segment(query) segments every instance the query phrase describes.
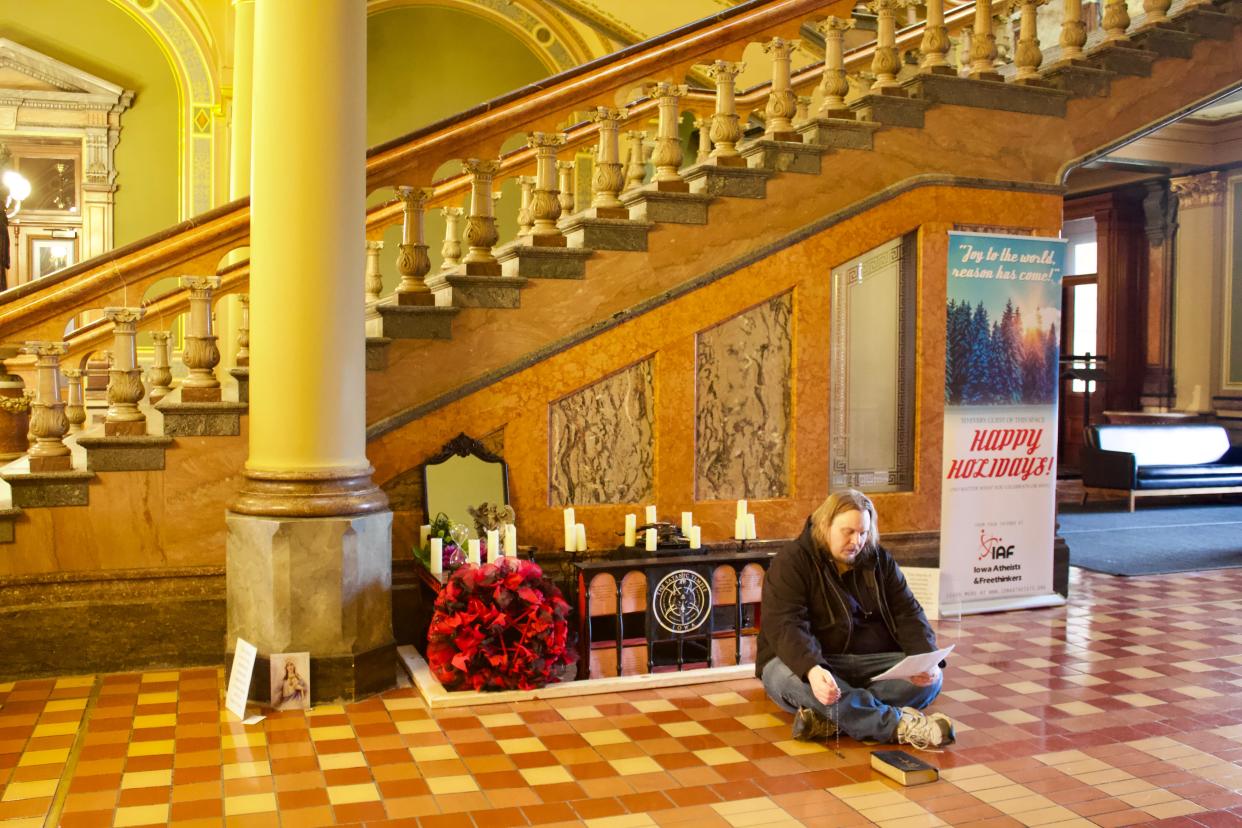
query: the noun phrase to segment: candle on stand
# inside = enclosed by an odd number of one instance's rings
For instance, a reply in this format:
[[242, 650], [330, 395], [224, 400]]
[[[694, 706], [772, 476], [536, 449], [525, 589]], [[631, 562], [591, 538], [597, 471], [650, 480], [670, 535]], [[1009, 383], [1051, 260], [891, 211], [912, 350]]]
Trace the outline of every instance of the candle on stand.
[[575, 516], [573, 507], [565, 508], [563, 513], [564, 521], [564, 549], [570, 552], [575, 551], [575, 543], [576, 539], [575, 532]]
[[701, 527], [696, 525], [690, 527], [689, 534], [689, 548], [693, 550], [701, 549]]
[[735, 520], [735, 525], [734, 538], [737, 540], [745, 540], [747, 533], [747, 520], [745, 514], [739, 514]]
[[657, 549], [657, 534], [655, 528], [650, 528], [645, 531], [645, 549], [649, 552], [655, 552]]
[[500, 551], [499, 530], [487, 530], [486, 534], [487, 542], [487, 558], [488, 562], [494, 561], [500, 557]]
[[736, 511], [736, 518], [745, 519], [745, 517], [748, 513], [748, 503], [746, 499], [737, 500]]
[[427, 547], [431, 529], [431, 525], [422, 525], [420, 528], [420, 548], [425, 548]]
[[429, 571], [434, 575], [438, 576], [442, 574], [443, 570], [443, 539], [439, 537], [430, 538], [430, 550]]
[[624, 546], [631, 548], [636, 546], [636, 539], [637, 517], [635, 514], [627, 514], [625, 517], [625, 525]]
[[753, 540], [757, 539], [755, 516], [752, 512], [747, 515], [746, 538], [748, 540]]
[[477, 538], [472, 538], [468, 540], [468, 563], [475, 565], [480, 565], [480, 540]]
[[657, 522], [657, 510], [655, 505], [648, 505], [645, 510], [646, 524], [653, 524]]
[[575, 547], [574, 551], [582, 552], [587, 550], [587, 543], [585, 525], [581, 523], [577, 523], [575, 527]]
[[687, 512], [683, 511], [681, 514], [681, 531], [684, 536], [688, 538], [690, 533], [690, 530], [693, 525], [693, 517], [692, 512]]
[[516, 528], [515, 524], [505, 524], [505, 530], [503, 555], [509, 557], [517, 557], [517, 541]]

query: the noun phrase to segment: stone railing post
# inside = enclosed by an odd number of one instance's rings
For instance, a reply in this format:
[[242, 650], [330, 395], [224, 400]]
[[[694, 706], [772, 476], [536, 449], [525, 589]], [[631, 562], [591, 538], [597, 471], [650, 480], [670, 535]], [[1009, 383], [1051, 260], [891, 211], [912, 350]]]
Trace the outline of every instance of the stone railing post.
[[642, 186], [646, 177], [646, 160], [644, 156], [644, 143], [647, 136], [644, 131], [629, 131], [624, 134], [627, 142], [627, 158], [625, 170], [625, 183], [623, 187], [627, 190]]
[[517, 229], [518, 235], [527, 235], [531, 233], [533, 228], [533, 222], [532, 207], [536, 180], [535, 176], [518, 176], [516, 180], [518, 184], [520, 199], [517, 217]]
[[1021, 16], [1019, 37], [1015, 50], [1015, 61], [1016, 72], [1014, 80], [1019, 83], [1041, 83], [1042, 79], [1038, 71], [1043, 59], [1037, 32], [1037, 8], [1048, 0], [1021, 0]]
[[[151, 333], [153, 344], [153, 364], [148, 370], [148, 378], [151, 384], [149, 399], [152, 405], [157, 403], [171, 391], [172, 374], [169, 353], [171, 334], [165, 331], [156, 331]], [[70, 398], [72, 403], [72, 393]]]
[[459, 265], [462, 252], [461, 247], [461, 222], [465, 211], [459, 207], [443, 207], [439, 210], [445, 221], [445, 237], [441, 247], [442, 263], [442, 270]]
[[[236, 367], [249, 367], [249, 345], [250, 341], [249, 332], [249, 294], [240, 294], [241, 318], [238, 333], [238, 350], [235, 357]], [[172, 345], [171, 340], [165, 340], [166, 353], [165, 358], [165, 364], [171, 365], [172, 355], [171, 349]]]
[[107, 396], [109, 405], [105, 421], [105, 436], [142, 435], [146, 433], [146, 415], [138, 409], [137, 404], [145, 393], [136, 356], [136, 326], [146, 313], [143, 308], [108, 307], [104, 311], [105, 317], [112, 321], [114, 326], [114, 362], [111, 368]]
[[797, 109], [797, 96], [791, 85], [791, 54], [799, 45], [799, 41], [775, 37], [762, 44], [763, 51], [771, 57], [772, 65], [772, 77], [771, 88], [765, 108], [766, 122], [764, 137], [770, 140], [801, 142], [802, 136], [794, 131], [792, 121]]
[[855, 114], [846, 106], [845, 97], [849, 91], [849, 83], [844, 64], [843, 40], [845, 32], [853, 28], [855, 24], [854, 19], [843, 19], [831, 16], [816, 25], [816, 29], [822, 34], [825, 40], [825, 56], [824, 67], [819, 88], [822, 98], [818, 113], [820, 118], [853, 118]]
[[221, 359], [212, 327], [211, 302], [213, 291], [221, 285], [221, 277], [207, 276], [188, 276], [181, 278], [180, 285], [190, 291], [190, 315], [189, 328], [186, 334], [182, 359], [190, 374], [181, 384], [182, 402], [219, 402], [221, 398], [220, 383], [212, 371]]
[[575, 161], [557, 161], [559, 200], [562, 216], [567, 216], [576, 212], [575, 184], [574, 179]]
[[82, 431], [86, 418], [83, 391], [83, 373], [81, 369], [69, 368], [63, 368], [61, 373], [65, 379], [67, 387], [67, 402], [65, 410], [66, 418], [69, 424], [69, 432], [74, 433]]
[[1145, 17], [1143, 23], [1144, 27], [1164, 24], [1169, 22], [1168, 12], [1171, 6], [1171, 0], [1144, 0], [1143, 6], [1145, 13]]
[[935, 74], [955, 74], [946, 57], [950, 45], [950, 41], [944, 19], [944, 0], [927, 0], [924, 34], [920, 44], [920, 69], [924, 72]]
[[694, 126], [698, 136], [698, 147], [695, 160], [695, 164], [700, 164], [707, 163], [710, 157], [711, 148], [710, 131], [710, 127], [711, 121], [710, 117], [697, 117], [694, 122]]
[[1127, 9], [1126, 0], [1105, 0], [1101, 24], [1105, 32], [1104, 43], [1119, 44], [1127, 44], [1130, 40], [1127, 31], [1131, 23], [1131, 19]]
[[462, 162], [463, 171], [471, 177], [471, 192], [470, 211], [465, 232], [465, 239], [469, 249], [463, 261], [466, 275], [501, 275], [501, 267], [491, 250], [499, 238], [494, 213], [492, 189], [493, 178], [500, 166], [498, 161], [473, 158]]
[[1087, 41], [1086, 25], [1082, 18], [1082, 0], [1063, 0], [1063, 16], [1059, 41], [1060, 47], [1060, 61], [1071, 62], [1084, 59], [1083, 47]]
[[380, 254], [384, 246], [384, 242], [376, 240], [366, 240], [366, 263], [364, 279], [364, 290], [365, 300], [369, 303], [377, 302], [381, 297], [383, 289], [383, 280], [380, 265]]
[[31, 408], [30, 433], [34, 438], [34, 443], [28, 453], [31, 472], [64, 471], [73, 468], [69, 448], [65, 446], [62, 439], [68, 430], [69, 424], [60, 392], [59, 359], [68, 351], [64, 342], [38, 341], [29, 341], [25, 347], [26, 352], [36, 356], [37, 388]]
[[655, 169], [654, 182], [656, 191], [688, 192], [689, 188], [679, 172], [683, 157], [679, 133], [679, 98], [687, 93], [689, 87], [665, 82], [647, 85], [646, 96], [657, 99], [659, 112], [658, 133], [652, 159]]
[[973, 79], [1000, 81], [1001, 77], [995, 70], [995, 61], [998, 53], [993, 25], [991, 0], [977, 0], [970, 52], [971, 62], [968, 76]]
[[599, 126], [599, 140], [592, 179], [593, 196], [591, 205], [597, 218], [628, 218], [629, 213], [618, 197], [625, 184], [625, 177], [620, 159], [618, 133], [621, 121], [627, 116], [625, 110], [599, 107], [591, 113], [590, 119]]
[[425, 278], [430, 269], [430, 261], [425, 236], [424, 214], [427, 204], [434, 192], [431, 188], [418, 188], [406, 186], [399, 186], [394, 189], [402, 202], [403, 212], [402, 239], [397, 260], [397, 268], [402, 277], [396, 292], [397, 304], [405, 306], [434, 306], [435, 298], [425, 283]]
[[564, 145], [566, 137], [558, 133], [533, 132], [528, 135], [528, 146], [536, 152], [536, 184], [531, 206], [533, 226], [529, 234], [530, 243], [535, 246], [565, 246], [565, 240], [556, 223], [562, 212], [559, 196], [556, 153], [558, 148]]
[[736, 76], [745, 70], [745, 63], [719, 60], [707, 66], [706, 72], [716, 83], [715, 111], [711, 118], [710, 137], [714, 147], [710, 154], [711, 161], [719, 166], [747, 166], [736, 146], [741, 134], [735, 98]]
[[877, 38], [871, 68], [876, 77], [871, 91], [881, 94], [900, 92], [900, 85], [896, 77], [901, 65], [896, 44], [896, 24], [895, 17], [897, 5], [896, 0], [873, 0], [869, 7], [877, 14]]

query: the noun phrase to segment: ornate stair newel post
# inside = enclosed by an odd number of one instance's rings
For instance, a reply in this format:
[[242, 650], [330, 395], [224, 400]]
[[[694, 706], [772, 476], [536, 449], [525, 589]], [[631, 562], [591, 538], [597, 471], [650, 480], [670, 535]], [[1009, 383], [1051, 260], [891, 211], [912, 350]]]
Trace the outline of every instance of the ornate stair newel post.
[[833, 16], [815, 25], [825, 40], [825, 58], [823, 72], [819, 89], [821, 93], [822, 99], [817, 115], [822, 118], [854, 118], [854, 113], [846, 106], [845, 97], [849, 91], [849, 84], [844, 64], [843, 40], [845, 32], [853, 28], [855, 24], [854, 19], [843, 19]]
[[920, 64], [921, 71], [933, 74], [956, 74], [945, 56], [950, 46], [950, 41], [944, 19], [944, 0], [927, 0], [924, 35], [920, 44], [921, 59]]
[[533, 228], [532, 205], [536, 180], [535, 176], [518, 176], [516, 180], [519, 186], [520, 198], [519, 208], [517, 213], [518, 235], [529, 235]]
[[491, 251], [499, 237], [493, 211], [492, 180], [500, 165], [498, 161], [473, 158], [463, 162], [463, 171], [471, 176], [471, 201], [465, 236], [469, 249], [464, 259], [465, 275], [501, 276], [501, 266]]
[[567, 216], [576, 212], [575, 183], [574, 179], [575, 161], [557, 161], [559, 197], [558, 197], [562, 216]]
[[559, 198], [556, 151], [565, 143], [565, 136], [557, 133], [534, 132], [528, 135], [528, 146], [536, 152], [536, 184], [531, 206], [532, 228], [527, 237], [532, 246], [565, 246], [565, 238], [555, 224], [563, 211]]
[[658, 134], [652, 159], [655, 169], [654, 182], [656, 190], [662, 192], [689, 192], [689, 187], [678, 172], [684, 158], [679, 135], [679, 98], [687, 93], [688, 86], [661, 82], [649, 85], [646, 89], [647, 97], [657, 98], [659, 111]]
[[1082, 18], [1082, 0], [1064, 0], [1063, 7], [1063, 16], [1059, 41], [1061, 49], [1060, 54], [1060, 60], [1066, 62], [1080, 61], [1084, 59], [1083, 47], [1087, 39], [1086, 25]]
[[182, 358], [190, 373], [181, 384], [181, 402], [221, 402], [220, 383], [212, 371], [221, 359], [212, 328], [211, 300], [213, 291], [221, 285], [221, 277], [207, 276], [188, 276], [181, 278], [181, 285], [190, 291], [190, 311], [189, 330], [186, 335]]
[[[238, 334], [238, 350], [235, 357], [236, 365], [240, 367], [248, 367], [250, 355], [248, 347], [250, 342], [249, 331], [249, 295], [244, 293], [240, 296], [241, 318]], [[166, 338], [164, 342], [166, 350], [165, 364], [170, 366], [172, 361], [171, 340]]]
[[619, 151], [619, 130], [621, 121], [627, 116], [625, 110], [598, 107], [589, 118], [599, 126], [599, 141], [592, 179], [593, 196], [591, 206], [596, 218], [607, 218], [628, 219], [629, 214], [618, 196], [625, 184], [625, 178]]
[[109, 404], [105, 421], [105, 436], [142, 435], [146, 433], [146, 415], [138, 409], [137, 403], [145, 395], [136, 355], [136, 326], [146, 313], [143, 308], [108, 307], [104, 309], [105, 316], [114, 323], [114, 362], [111, 369], [107, 395]]
[[971, 63], [968, 76], [973, 79], [998, 81], [1002, 78], [995, 70], [995, 61], [998, 53], [993, 26], [991, 0], [977, 0], [970, 53]]
[[[152, 404], [156, 404], [171, 391], [172, 374], [169, 356], [169, 349], [171, 334], [165, 331], [156, 331], [151, 333], [154, 346], [153, 364], [148, 371], [148, 378], [151, 384], [149, 399]], [[71, 385], [70, 402], [72, 406], [72, 387]]]
[[644, 142], [647, 136], [644, 131], [629, 131], [624, 134], [627, 141], [627, 155], [624, 190], [627, 190], [642, 186], [646, 176], [646, 162], [644, 156]]
[[764, 52], [770, 56], [772, 61], [772, 86], [765, 109], [765, 113], [767, 120], [764, 137], [770, 140], [802, 142], [802, 136], [794, 131], [792, 120], [797, 110], [797, 96], [791, 86], [791, 54], [799, 45], [799, 41], [775, 37], [762, 45]]
[[710, 154], [711, 161], [719, 166], [729, 166], [746, 167], [746, 161], [741, 156], [736, 146], [741, 134], [735, 98], [736, 76], [745, 69], [745, 63], [718, 60], [707, 67], [707, 75], [716, 82], [715, 111], [711, 118], [710, 137], [715, 147]]
[[83, 391], [83, 374], [82, 369], [64, 368], [61, 372], [66, 381], [67, 389], [67, 403], [65, 411], [70, 433], [82, 432], [86, 418]]
[[68, 351], [64, 342], [32, 341], [26, 343], [26, 351], [37, 357], [36, 367], [38, 379], [36, 395], [31, 407], [30, 433], [34, 436], [34, 443], [28, 453], [31, 472], [65, 471], [73, 468], [69, 449], [62, 440], [70, 425], [65, 413], [65, 403], [61, 400], [59, 358]]
[[877, 38], [871, 67], [876, 79], [871, 92], [882, 94], [903, 94], [896, 76], [901, 65], [896, 45], [896, 26], [895, 17], [897, 5], [896, 0], [873, 0], [869, 7], [877, 14]]
[[432, 188], [417, 188], [399, 185], [395, 190], [403, 205], [402, 239], [397, 260], [397, 268], [402, 278], [396, 292], [397, 304], [407, 306], [430, 306], [435, 304], [434, 296], [426, 285], [424, 279], [430, 269], [428, 247], [425, 242], [424, 215], [426, 205], [433, 193]]
[[384, 241], [366, 240], [366, 263], [364, 281], [364, 293], [367, 303], [377, 302], [381, 297], [383, 289], [383, 280], [380, 265], [380, 254], [384, 246]]
[[1015, 50], [1015, 61], [1016, 73], [1014, 78], [1015, 82], [1034, 85], [1044, 84], [1038, 70], [1044, 58], [1039, 45], [1037, 30], [1037, 8], [1048, 0], [1021, 0], [1021, 18], [1019, 38]]
[[1107, 44], [1127, 45], [1130, 41], [1127, 31], [1132, 21], [1127, 9], [1126, 0], [1105, 0], [1102, 18], [1102, 25], [1106, 34], [1103, 42]]
[[460, 207], [441, 207], [441, 214], [445, 220], [445, 237], [441, 247], [442, 263], [442, 270], [459, 265], [462, 253], [461, 246], [461, 222], [465, 211]]

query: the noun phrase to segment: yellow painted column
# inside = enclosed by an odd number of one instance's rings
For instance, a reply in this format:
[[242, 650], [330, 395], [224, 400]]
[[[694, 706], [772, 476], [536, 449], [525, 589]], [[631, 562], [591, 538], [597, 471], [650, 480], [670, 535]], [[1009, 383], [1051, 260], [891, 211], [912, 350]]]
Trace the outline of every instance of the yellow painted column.
[[[229, 158], [229, 201], [241, 198], [250, 193], [253, 80], [255, 0], [232, 0], [233, 20], [232, 101]], [[237, 359], [239, 330], [241, 325], [240, 295], [230, 294], [220, 298], [216, 306], [217, 329], [220, 333], [219, 349], [221, 353], [220, 373], [238, 367]], [[245, 260], [244, 248], [227, 258], [227, 263]]]

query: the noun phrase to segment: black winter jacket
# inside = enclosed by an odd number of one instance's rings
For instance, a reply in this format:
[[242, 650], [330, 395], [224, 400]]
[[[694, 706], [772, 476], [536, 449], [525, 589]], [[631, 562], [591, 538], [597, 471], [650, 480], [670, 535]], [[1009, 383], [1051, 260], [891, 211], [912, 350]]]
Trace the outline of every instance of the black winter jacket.
[[[835, 566], [828, 552], [815, 546], [809, 519], [802, 534], [783, 548], [771, 562], [764, 581], [755, 673], [760, 677], [768, 661], [777, 657], [795, 674], [804, 678], [810, 669], [817, 665], [827, 666], [824, 656], [848, 653], [853, 623]], [[911, 592], [895, 560], [881, 547], [876, 546], [869, 563], [859, 563], [862, 581], [876, 594], [885, 624], [906, 655], [935, 651], [935, 636], [920, 605]]]

